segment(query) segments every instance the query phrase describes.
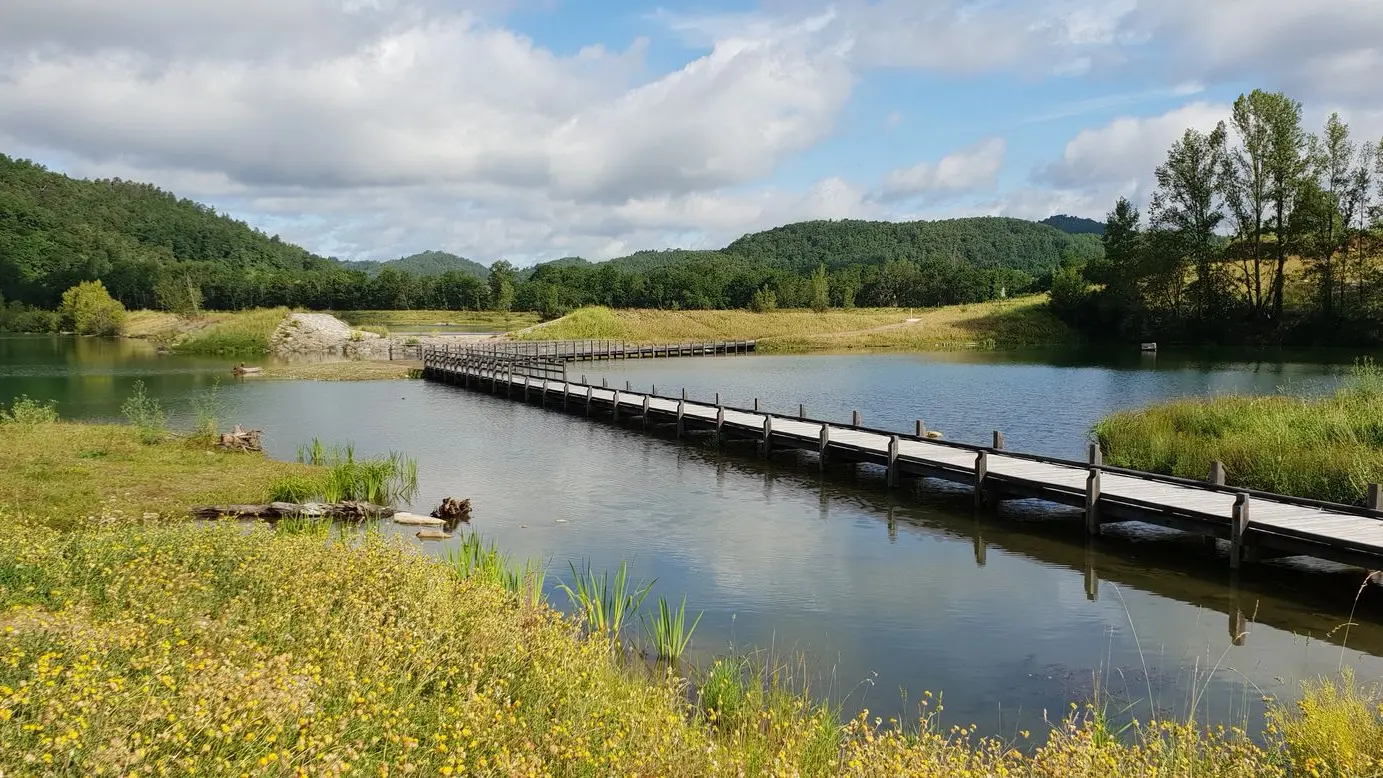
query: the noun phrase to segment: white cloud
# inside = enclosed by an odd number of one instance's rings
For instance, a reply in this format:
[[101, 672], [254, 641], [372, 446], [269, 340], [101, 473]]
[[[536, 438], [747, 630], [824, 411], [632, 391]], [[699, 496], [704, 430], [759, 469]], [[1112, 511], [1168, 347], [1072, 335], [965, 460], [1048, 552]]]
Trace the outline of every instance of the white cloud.
[[935, 197], [973, 192], [993, 187], [1002, 167], [1006, 144], [1002, 138], [990, 138], [944, 157], [936, 163], [924, 162], [912, 167], [892, 171], [885, 177], [882, 188], [882, 197], [887, 200], [895, 200], [918, 196]]
[[1118, 184], [1131, 191], [1146, 189], [1151, 181], [1154, 169], [1162, 162], [1170, 145], [1190, 127], [1207, 132], [1229, 115], [1229, 105], [1195, 102], [1157, 116], [1149, 117], [1121, 117], [1099, 128], [1082, 131], [1066, 145], [1059, 160], [1038, 172], [1036, 179], [1059, 188], [1072, 189]]

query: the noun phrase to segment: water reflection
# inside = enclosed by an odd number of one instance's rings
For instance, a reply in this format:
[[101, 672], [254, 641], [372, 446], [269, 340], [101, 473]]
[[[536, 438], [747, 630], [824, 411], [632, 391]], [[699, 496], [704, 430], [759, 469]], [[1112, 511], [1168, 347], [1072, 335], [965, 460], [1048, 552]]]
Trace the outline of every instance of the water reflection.
[[[885, 715], [908, 713], [923, 690], [945, 690], [949, 723], [978, 723], [984, 732], [1012, 735], [1019, 727], [1040, 730], [1044, 709], [1056, 715], [1097, 686], [1142, 717], [1150, 704], [1182, 716], [1195, 698], [1203, 715], [1234, 719], [1257, 712], [1262, 694], [1293, 696], [1296, 680], [1355, 664], [1364, 678], [1383, 673], [1378, 597], [1367, 591], [1342, 649], [1359, 572], [1310, 571], [1290, 564], [1252, 566], [1236, 579], [1216, 553], [1167, 532], [1126, 531], [1090, 542], [1073, 512], [1024, 502], [1006, 503], [996, 515], [974, 515], [969, 492], [926, 481], [884, 491], [878, 468], [834, 466], [823, 476], [785, 451], [767, 462], [734, 445], [718, 451], [699, 438], [683, 442], [450, 387], [413, 382], [328, 383], [257, 381], [226, 385], [230, 419], [264, 429], [271, 454], [289, 457], [305, 439], [353, 440], [362, 455], [404, 449], [419, 458], [421, 508], [453, 495], [472, 499], [475, 527], [515, 555], [547, 561], [550, 586], [568, 574], [568, 563], [610, 568], [627, 559], [634, 578], [655, 579], [654, 596], [687, 597], [690, 609], [707, 611], [697, 631], [694, 660], [749, 647], [808, 656], [817, 691]], [[728, 401], [786, 410], [804, 401], [810, 412], [843, 419], [858, 408], [868, 423], [908, 430], [917, 416], [956, 439], [982, 441], [998, 426], [1014, 448], [1077, 456], [1090, 423], [1107, 411], [1173, 395], [1214, 391], [1328, 391], [1346, 370], [1347, 358], [1327, 363], [1246, 361], [1162, 367], [1150, 370], [1022, 355], [974, 354], [673, 360], [579, 366], [576, 371], [705, 397], [720, 389]], [[66, 368], [0, 351], [0, 403], [19, 391], [59, 401], [68, 416], [113, 416], [130, 382], [141, 376], [175, 413], [227, 366], [225, 360], [198, 361], [145, 356]]]

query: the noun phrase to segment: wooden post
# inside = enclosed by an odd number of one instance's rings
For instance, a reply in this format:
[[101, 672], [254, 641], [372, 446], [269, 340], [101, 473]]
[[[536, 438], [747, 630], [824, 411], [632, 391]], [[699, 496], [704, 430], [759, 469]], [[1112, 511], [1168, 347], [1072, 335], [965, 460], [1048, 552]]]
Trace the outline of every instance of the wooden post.
[[1383, 490], [1380, 489], [1380, 484], [1376, 483], [1372, 483], [1368, 485], [1366, 506], [1371, 510], [1378, 511], [1383, 510]]
[[805, 405], [803, 404], [799, 404], [799, 420], [806, 420]]
[[1213, 460], [1210, 465], [1209, 475], [1207, 480], [1212, 484], [1222, 486], [1226, 485], [1226, 474], [1223, 462], [1217, 460]]
[[920, 438], [926, 438], [926, 428], [923, 419], [917, 419], [915, 425], [915, 437]]
[[1004, 448], [1004, 437], [1001, 431], [995, 430], [993, 433], [993, 444], [992, 448], [997, 451], [1002, 451]]
[[644, 395], [643, 399], [642, 416], [642, 425], [645, 430], [648, 430], [649, 422], [648, 418], [649, 414], [650, 399], [648, 395]]
[[889, 440], [887, 474], [886, 479], [888, 487], [897, 487], [899, 484], [899, 472], [898, 468], [899, 446], [900, 441], [898, 435], [892, 435]]
[[755, 397], [754, 400], [753, 409], [756, 413], [760, 410], [759, 398]]
[[580, 383], [584, 385], [588, 383], [587, 382], [586, 374], [582, 374]]
[[829, 432], [830, 428], [828, 424], [822, 423], [820, 428], [819, 445], [819, 469], [823, 471], [825, 470], [828, 458]]
[[985, 494], [987, 475], [987, 452], [982, 450], [977, 453], [975, 465], [974, 494], [974, 501], [977, 509], [983, 507], [986, 499]]
[[861, 416], [859, 410], [854, 410], [856, 411], [852, 411], [852, 428], [858, 429], [861, 425]]
[[718, 408], [722, 406], [721, 405], [720, 393], [716, 391], [715, 396], [715, 404]]
[[619, 419], [620, 391], [616, 389], [613, 394], [613, 404], [612, 408], [613, 412], [613, 420], [618, 423]]
[[1099, 465], [1095, 463], [1089, 470], [1086, 484], [1085, 507], [1086, 530], [1088, 534], [1093, 535], [1099, 534], [1101, 523], [1098, 508], [1098, 504], [1101, 494], [1101, 471]]
[[602, 377], [602, 388], [608, 388], [608, 380], [606, 377]]
[[1089, 446], [1089, 451], [1088, 462], [1095, 467], [1102, 467], [1102, 451], [1097, 443], [1091, 443]]
[[563, 411], [569, 411], [569, 404], [571, 388], [571, 384], [564, 379], [563, 384]]
[[625, 390], [628, 391], [632, 391], [632, 386], [630, 381], [626, 379], [626, 385]]
[[676, 420], [676, 434], [679, 439], [683, 438], [685, 434], [684, 418], [685, 408], [685, 398], [678, 401]]
[[682, 388], [681, 393], [681, 400], [684, 401], [687, 399], [687, 390], [684, 388]]
[[506, 377], [506, 397], [512, 397], [513, 375], [512, 366], [507, 370]]
[[760, 450], [760, 456], [763, 458], [770, 458], [772, 447], [772, 415], [765, 415], [764, 420]]
[[591, 414], [593, 402], [593, 391], [594, 387], [590, 385], [586, 385], [586, 399], [585, 412], [588, 418]]
[[540, 402], [542, 407], [546, 408], [546, 400], [549, 389], [549, 380], [545, 378], [542, 385], [541, 389]]
[[723, 407], [718, 407], [715, 422], [715, 430], [716, 440], [718, 444], [723, 440], [724, 411]]
[[1244, 557], [1244, 537], [1250, 521], [1250, 498], [1247, 492], [1240, 492], [1236, 496], [1231, 515], [1231, 526], [1230, 563], [1231, 569], [1237, 570], [1241, 567]]

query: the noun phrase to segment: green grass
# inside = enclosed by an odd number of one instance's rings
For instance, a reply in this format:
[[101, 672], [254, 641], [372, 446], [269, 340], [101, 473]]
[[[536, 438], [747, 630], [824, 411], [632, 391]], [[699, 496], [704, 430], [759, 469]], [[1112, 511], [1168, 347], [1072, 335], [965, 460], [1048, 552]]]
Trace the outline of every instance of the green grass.
[[180, 353], [209, 355], [248, 356], [269, 354], [271, 348], [270, 337], [290, 312], [285, 308], [274, 308], [234, 313], [204, 329], [200, 329], [174, 344], [173, 349]]
[[927, 309], [834, 309], [821, 313], [808, 310], [778, 310], [762, 313], [740, 310], [705, 311], [619, 310], [600, 307], [582, 308], [562, 318], [528, 330], [518, 337], [533, 340], [621, 340], [633, 343], [659, 343], [717, 340], [757, 340], [761, 352], [878, 351], [912, 351], [963, 348], [990, 348], [1047, 345], [1074, 342], [1078, 337], [1049, 311], [1045, 296], [1031, 296], [995, 302]]
[[686, 600], [684, 596], [679, 606], [674, 610], [664, 598], [659, 597], [657, 613], [645, 621], [645, 628], [649, 643], [655, 656], [659, 659], [675, 663], [680, 660], [690, 644], [691, 637], [703, 614], [699, 613], [688, 627], [687, 623]]
[[346, 501], [365, 501], [380, 505], [392, 505], [399, 502], [408, 502], [418, 489], [417, 459], [395, 452], [375, 459], [356, 459], [353, 443], [327, 445], [315, 437], [311, 443], [299, 446], [297, 456], [299, 462], [328, 468], [320, 483], [322, 500], [331, 503]]
[[1331, 396], [1316, 399], [1285, 396], [1225, 396], [1177, 400], [1141, 410], [1118, 413], [1100, 421], [1093, 429], [1109, 464], [1194, 479], [1207, 479], [1212, 460], [1224, 462], [1229, 485], [1355, 505], [1364, 498], [1369, 483], [1383, 482], [1383, 373], [1371, 363], [1362, 363], [1343, 388]]
[[[1089, 778], [1112, 776], [1374, 776], [1383, 760], [1383, 726], [1376, 689], [1360, 687], [1350, 675], [1309, 684], [1299, 706], [1273, 709], [1257, 743], [1240, 729], [1202, 729], [1186, 722], [1143, 722], [1115, 738], [1093, 713], [1054, 721], [1045, 745], [977, 738], [970, 728], [945, 726], [929, 694], [916, 722], [880, 722], [865, 711], [850, 719], [812, 700], [801, 668], [752, 658], [723, 658], [688, 680], [674, 672], [650, 672], [610, 649], [609, 631], [587, 631], [534, 596], [533, 567], [517, 568], [478, 538], [466, 539], [468, 561], [448, 564], [377, 532], [338, 530], [319, 521], [282, 520], [275, 526], [146, 519], [143, 510], [194, 502], [243, 502], [295, 473], [311, 478], [322, 470], [243, 454], [216, 454], [175, 442], [143, 446], [130, 428], [47, 423], [6, 426], [0, 437], [0, 744], [0, 775], [144, 774], [229, 775], [357, 774], [361, 775], [994, 776]], [[622, 570], [614, 581], [585, 572], [590, 601], [626, 602], [639, 590]], [[321, 444], [304, 452], [329, 461], [333, 448]]]
[[419, 328], [437, 326], [455, 326], [502, 331], [513, 330], [535, 325], [541, 321], [539, 314], [523, 312], [424, 310], [388, 310], [384, 311], [347, 311], [333, 312], [336, 316], [354, 327], [363, 329], [369, 326], [381, 326], [393, 328]]

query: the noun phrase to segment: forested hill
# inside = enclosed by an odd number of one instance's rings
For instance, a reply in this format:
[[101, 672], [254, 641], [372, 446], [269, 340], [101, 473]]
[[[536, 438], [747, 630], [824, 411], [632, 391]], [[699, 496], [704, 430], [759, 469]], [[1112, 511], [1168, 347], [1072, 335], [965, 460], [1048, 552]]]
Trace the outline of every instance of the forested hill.
[[468, 274], [482, 280], [487, 279], [489, 275], [489, 268], [472, 260], [442, 251], [425, 251], [395, 260], [384, 262], [364, 260], [360, 261], [343, 261], [341, 264], [349, 269], [359, 270], [371, 276], [375, 276], [386, 267], [420, 276], [438, 276], [450, 271], [457, 271]]
[[1092, 219], [1062, 214], [1043, 219], [1040, 223], [1071, 234], [1085, 234], [1101, 236], [1105, 233], [1105, 223]]
[[1035, 275], [1055, 269], [1067, 255], [1081, 260], [1102, 256], [1100, 240], [1083, 236], [1073, 236], [1043, 224], [1011, 218], [979, 217], [932, 221], [900, 222], [875, 222], [852, 220], [802, 222], [744, 236], [723, 250], [751, 262], [760, 262], [796, 272], [809, 272], [822, 263], [830, 270], [849, 264], [882, 264], [890, 260], [926, 261], [959, 260], [980, 268], [1007, 268]]
[[37, 164], [0, 154], [0, 295], [47, 307], [55, 306], [64, 290], [83, 279], [101, 278], [115, 295], [135, 305], [153, 305], [153, 280], [165, 266], [196, 262], [202, 272], [268, 273], [312, 270], [335, 264], [304, 249], [269, 236], [198, 202], [179, 198], [150, 184], [118, 180], [78, 180], [53, 172]]

